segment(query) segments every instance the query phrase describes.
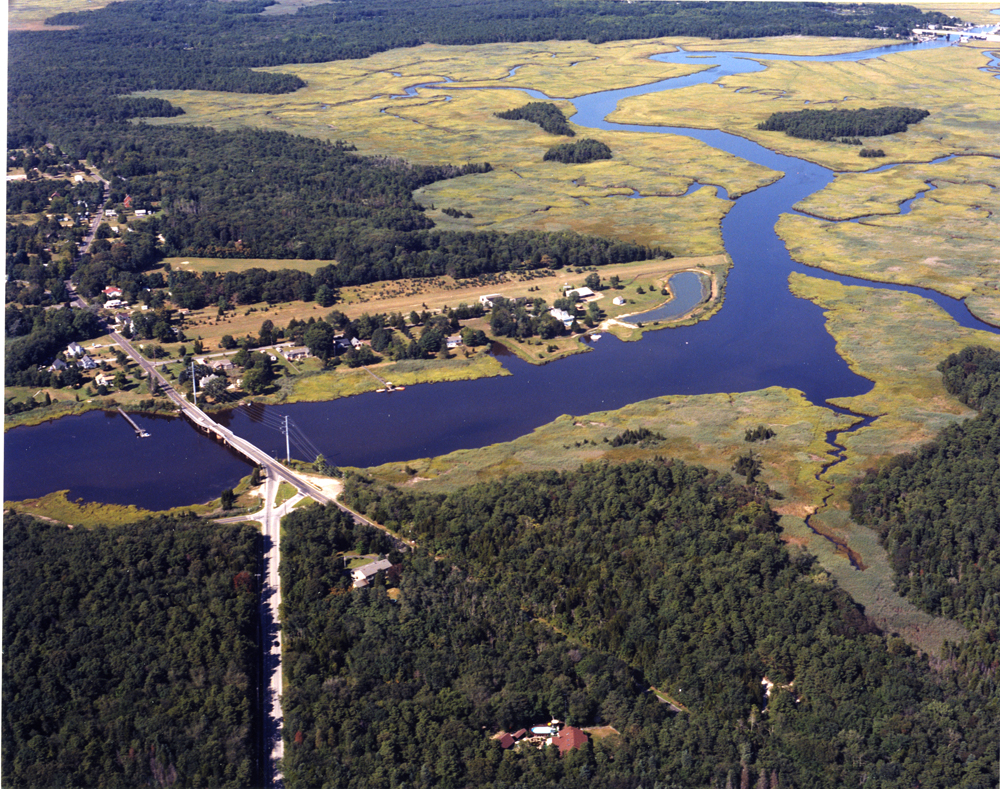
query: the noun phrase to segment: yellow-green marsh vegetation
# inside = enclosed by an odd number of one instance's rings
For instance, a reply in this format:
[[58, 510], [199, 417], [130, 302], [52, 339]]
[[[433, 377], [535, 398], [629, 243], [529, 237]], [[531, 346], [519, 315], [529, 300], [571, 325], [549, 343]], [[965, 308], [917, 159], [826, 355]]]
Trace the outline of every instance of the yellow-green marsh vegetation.
[[961, 327], [933, 302], [915, 295], [888, 290], [848, 286], [793, 273], [790, 282], [793, 293], [817, 303], [826, 311], [828, 329], [836, 340], [838, 353], [847, 360], [853, 371], [875, 382], [871, 392], [854, 397], [834, 399], [832, 403], [859, 413], [879, 416], [871, 426], [842, 437], [842, 441], [848, 448], [848, 460], [831, 470], [832, 482], [847, 482], [886, 456], [903, 453], [932, 438], [946, 423], [972, 415], [970, 410], [945, 393], [936, 365], [949, 355], [970, 344], [980, 344], [1000, 350], [1000, 336]]
[[[1000, 325], [1000, 253], [997, 245], [1000, 198], [994, 158], [963, 157], [935, 165], [906, 165], [884, 173], [842, 174], [828, 187], [796, 207], [809, 213], [834, 218], [880, 213], [857, 223], [829, 223], [807, 217], [784, 215], [776, 228], [794, 258], [809, 265], [867, 279], [916, 285], [968, 300], [969, 307], [982, 319]], [[897, 204], [929, 186], [935, 187], [914, 203], [907, 215], [899, 215]]]
[[[546, 469], [571, 470], [585, 462], [606, 459], [617, 462], [660, 456], [673, 457], [728, 472], [736, 456], [751, 447], [765, 463], [762, 479], [783, 492], [789, 506], [806, 506], [823, 487], [814, 479], [826, 457], [825, 432], [848, 426], [855, 420], [809, 403], [801, 393], [774, 387], [757, 392], [656, 398], [627, 406], [622, 409], [579, 416], [563, 416], [514, 441], [474, 450], [461, 450], [442, 457], [381, 466], [372, 470], [379, 478], [396, 483], [406, 482], [425, 490], [444, 491], [507, 474]], [[611, 447], [609, 442], [627, 429], [644, 428], [663, 435], [665, 440]], [[777, 436], [765, 442], [746, 444], [743, 434], [761, 423], [773, 428]]]
[[870, 170], [873, 161], [860, 158], [856, 147], [837, 143], [797, 139], [778, 132], [762, 132], [755, 127], [773, 113], [805, 109], [856, 109], [877, 106], [906, 106], [929, 110], [931, 115], [904, 133], [869, 139], [873, 146], [885, 150], [886, 157], [878, 162], [930, 160], [952, 153], [999, 155], [1000, 147], [995, 131], [1000, 119], [1000, 85], [993, 75], [978, 70], [987, 63], [981, 49], [970, 46], [959, 46], [916, 52], [902, 52], [854, 63], [768, 62], [763, 72], [725, 77], [715, 83], [624, 100], [610, 119], [622, 123], [660, 124], [721, 129], [744, 136], [783, 153], [805, 158], [839, 170]]

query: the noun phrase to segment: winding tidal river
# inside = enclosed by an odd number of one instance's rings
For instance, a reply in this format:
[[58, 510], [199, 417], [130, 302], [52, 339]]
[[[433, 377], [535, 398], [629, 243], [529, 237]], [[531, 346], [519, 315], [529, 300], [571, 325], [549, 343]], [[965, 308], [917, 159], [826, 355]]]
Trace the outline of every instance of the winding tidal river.
[[[836, 351], [820, 308], [790, 294], [787, 277], [794, 271], [841, 282], [917, 293], [936, 302], [963, 326], [998, 331], [972, 316], [963, 303], [928, 290], [875, 283], [835, 275], [794, 263], [773, 228], [781, 215], [831, 182], [835, 174], [827, 168], [771, 151], [745, 139], [717, 131], [616, 124], [605, 120], [621, 99], [762, 70], [766, 60], [857, 61], [919, 46], [902, 45], [832, 56], [810, 57], [680, 51], [654, 57], [668, 63], [688, 62], [711, 67], [695, 74], [635, 88], [591, 94], [574, 100], [576, 125], [597, 129], [683, 135], [784, 174], [778, 181], [737, 198], [722, 223], [722, 239], [733, 262], [721, 310], [707, 322], [646, 334], [640, 342], [624, 343], [606, 334], [591, 351], [538, 368], [509, 355], [502, 360], [512, 376], [474, 381], [415, 386], [391, 395], [370, 394], [329, 402], [237, 409], [218, 420], [268, 452], [284, 455], [284, 437], [270, 426], [276, 415], [289, 415], [331, 464], [361, 467], [436, 455], [513, 439], [562, 415], [613, 409], [658, 396], [750, 391], [776, 385], [800, 390], [814, 403], [867, 392], [872, 382], [853, 374]], [[74, 498], [160, 509], [212, 499], [247, 473], [247, 462], [196, 431], [185, 419], [135, 417], [153, 436], [141, 441], [118, 413], [93, 412], [37, 426], [17, 428], [5, 433], [4, 499], [19, 500], [66, 488]], [[441, 83], [416, 87], [457, 91], [454, 85]], [[524, 91], [537, 98], [549, 98], [535, 91]]]

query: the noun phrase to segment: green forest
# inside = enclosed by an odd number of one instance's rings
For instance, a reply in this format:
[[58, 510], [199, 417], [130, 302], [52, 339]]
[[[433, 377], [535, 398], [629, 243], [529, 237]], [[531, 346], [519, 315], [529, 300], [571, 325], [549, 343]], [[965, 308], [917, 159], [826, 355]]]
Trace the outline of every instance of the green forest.
[[852, 494], [852, 516], [876, 529], [890, 554], [898, 590], [927, 611], [956, 618], [983, 635], [990, 644], [994, 663], [983, 672], [996, 688], [997, 631], [1000, 626], [1000, 353], [981, 347], [970, 347], [946, 359], [940, 366], [947, 390], [980, 413], [977, 417], [946, 427], [934, 441], [914, 452], [898, 456], [883, 468], [869, 473]]
[[[371, 786], [637, 786], [926, 787], [992, 787], [994, 695], [988, 683], [970, 683], [961, 667], [932, 669], [899, 638], [882, 634], [807, 555], [786, 548], [761, 489], [694, 466], [666, 461], [586, 466], [575, 472], [521, 475], [439, 496], [413, 495], [348, 474], [346, 494], [356, 508], [419, 541], [422, 549], [398, 557], [399, 575], [353, 591], [336, 552], [366, 540], [344, 516], [317, 507], [297, 513], [285, 526], [296, 553], [283, 556], [289, 658], [296, 691], [285, 710], [288, 736], [285, 766], [290, 785]], [[619, 733], [563, 758], [523, 748], [504, 752], [490, 734], [545, 721], [552, 716], [579, 727], [610, 726]], [[649, 687], [668, 693], [676, 707], [658, 701]], [[775, 684], [766, 698], [762, 678]]]
[[[846, 110], [842, 109], [824, 110], [806, 109], [793, 112], [777, 112], [758, 124], [758, 129], [769, 131], [783, 131], [789, 136], [806, 139], [827, 141], [839, 138], [873, 137], [905, 132], [910, 124], [918, 123], [930, 114], [928, 110], [900, 107], [886, 107], [873, 109]], [[862, 151], [861, 156], [867, 155]]]
[[113, 529], [72, 529], [7, 512], [3, 524], [3, 648], [2, 777], [4, 786], [36, 788], [170, 786], [246, 788], [256, 779], [257, 596], [256, 591], [258, 532], [245, 526], [203, 525], [193, 517], [161, 518]]

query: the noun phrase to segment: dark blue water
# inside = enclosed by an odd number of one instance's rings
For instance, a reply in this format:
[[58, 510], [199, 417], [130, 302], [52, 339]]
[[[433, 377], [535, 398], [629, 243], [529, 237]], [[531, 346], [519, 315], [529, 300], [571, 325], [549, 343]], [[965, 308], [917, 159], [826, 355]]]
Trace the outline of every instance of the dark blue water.
[[[837, 354], [819, 307], [791, 295], [787, 282], [792, 271], [852, 284], [908, 291], [934, 300], [964, 327], [989, 328], [970, 315], [964, 304], [924, 289], [882, 285], [835, 275], [794, 264], [773, 229], [780, 215], [833, 180], [833, 173], [826, 168], [776, 153], [747, 140], [717, 131], [613, 124], [604, 120], [621, 98], [713, 80], [725, 75], [763, 69], [757, 60], [860, 60], [903, 49], [927, 48], [936, 45], [897, 46], [821, 58], [700, 52], [692, 62], [711, 67], [696, 74], [637, 88], [590, 95], [574, 100], [576, 124], [597, 129], [686, 135], [784, 174], [777, 182], [738, 198], [721, 224], [724, 244], [734, 263], [721, 310], [708, 322], [646, 334], [641, 342], [623, 343], [608, 334], [587, 353], [538, 368], [509, 355], [503, 359], [512, 376], [485, 380], [409, 387], [403, 392], [364, 395], [332, 402], [271, 407], [262, 412], [239, 408], [219, 420], [272, 455], [284, 455], [284, 437], [268, 425], [274, 415], [289, 415], [307, 434], [311, 449], [292, 453], [307, 460], [314, 446], [334, 465], [368, 466], [435, 455], [514, 439], [564, 414], [583, 415], [659, 396], [749, 391], [776, 385], [799, 389], [814, 403], [868, 392], [872, 383], [854, 374]], [[36, 427], [15, 429], [5, 434], [5, 500], [18, 500], [66, 488], [72, 497], [157, 508], [183, 505], [213, 498], [248, 472], [248, 465], [181, 420], [138, 420], [152, 438], [137, 439], [121, 415], [87, 414]], [[656, 57], [671, 63], [690, 56], [680, 52]]]

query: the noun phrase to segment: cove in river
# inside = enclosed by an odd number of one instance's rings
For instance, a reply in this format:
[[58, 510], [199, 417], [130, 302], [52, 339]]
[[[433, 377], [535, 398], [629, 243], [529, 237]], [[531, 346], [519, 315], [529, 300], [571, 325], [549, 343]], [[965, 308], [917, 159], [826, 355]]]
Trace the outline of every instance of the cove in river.
[[[786, 281], [792, 271], [852, 284], [913, 292], [934, 300], [962, 325], [996, 331], [973, 317], [962, 303], [925, 289], [880, 284], [838, 276], [794, 263], [773, 229], [780, 215], [833, 180], [832, 170], [774, 152], [742, 138], [717, 131], [615, 124], [605, 120], [621, 98], [713, 80], [727, 74], [762, 70], [758, 60], [860, 60], [918, 46], [904, 45], [834, 56], [810, 57], [698, 52], [695, 63], [713, 68], [693, 75], [628, 89], [575, 98], [575, 124], [597, 129], [685, 135], [785, 174], [779, 181], [737, 198], [722, 223], [722, 238], [733, 263], [722, 308], [708, 322], [645, 334], [640, 342], [624, 343], [607, 334], [591, 351], [537, 368], [509, 354], [503, 359], [512, 376], [472, 381], [413, 386], [400, 393], [363, 395], [334, 401], [236, 410], [218, 416], [218, 420], [269, 453], [284, 455], [284, 437], [268, 426], [272, 415], [289, 415], [333, 465], [366, 467], [512, 440], [562, 415], [613, 409], [658, 396], [750, 391], [776, 385], [801, 390], [814, 403], [868, 392], [872, 383], [854, 374], [836, 352], [819, 307], [791, 295]], [[160, 509], [212, 499], [248, 472], [248, 463], [195, 430], [185, 419], [135, 417], [152, 436], [137, 440], [129, 424], [117, 413], [91, 413], [38, 426], [16, 428], [5, 434], [4, 499], [20, 500], [67, 488], [71, 497]], [[690, 54], [677, 51], [656, 58], [677, 63]]]

